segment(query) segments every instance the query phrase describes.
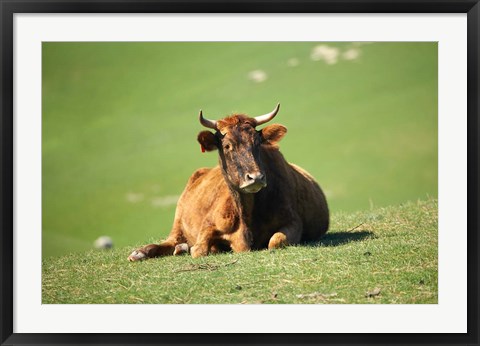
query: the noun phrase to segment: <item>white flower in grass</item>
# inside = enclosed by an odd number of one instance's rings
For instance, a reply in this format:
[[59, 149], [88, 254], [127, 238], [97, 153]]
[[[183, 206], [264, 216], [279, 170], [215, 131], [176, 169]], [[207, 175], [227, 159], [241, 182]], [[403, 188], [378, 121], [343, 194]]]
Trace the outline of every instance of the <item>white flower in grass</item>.
[[126, 200], [131, 203], [136, 203], [140, 202], [144, 199], [144, 195], [141, 193], [136, 193], [130, 192], [126, 194]]
[[174, 205], [177, 203], [180, 196], [176, 195], [170, 195], [168, 196], [156, 197], [151, 200], [151, 205], [154, 207], [166, 207]]
[[295, 58], [291, 58], [287, 61], [287, 65], [290, 67], [295, 67], [299, 65], [299, 59]]
[[352, 46], [354, 47], [358, 47], [366, 45], [372, 44], [375, 42], [362, 41], [358, 41], [356, 42], [352, 42]]
[[326, 61], [324, 62], [331, 65], [337, 63], [338, 59], [340, 53], [338, 48], [332, 47], [325, 44], [322, 44], [315, 47], [314, 48], [311, 53], [310, 58], [314, 61], [322, 61], [320, 60]]
[[356, 48], [351, 48], [342, 53], [342, 58], [346, 60], [357, 60], [360, 55], [360, 50]]
[[248, 73], [248, 78], [254, 82], [256, 83], [260, 83], [265, 81], [268, 77], [265, 71], [261, 70], [254, 70]]

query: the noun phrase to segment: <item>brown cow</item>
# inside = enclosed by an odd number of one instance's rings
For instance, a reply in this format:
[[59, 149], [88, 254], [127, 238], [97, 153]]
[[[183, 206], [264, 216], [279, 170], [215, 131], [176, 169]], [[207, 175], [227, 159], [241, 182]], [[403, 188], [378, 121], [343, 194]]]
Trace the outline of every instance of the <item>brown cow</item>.
[[215, 133], [204, 131], [199, 133], [198, 138], [203, 150], [210, 151], [219, 150], [219, 166], [212, 168], [202, 168], [194, 172], [179, 200], [172, 229], [168, 238], [159, 244], [149, 244], [135, 251], [127, 258], [132, 261], [161, 256], [174, 255], [190, 251], [192, 257], [204, 256], [211, 252], [230, 250], [238, 252], [267, 248], [273, 249], [306, 241], [318, 240], [327, 231], [329, 223], [329, 212], [324, 194], [312, 176], [300, 167], [288, 163], [280, 152], [277, 144], [288, 130], [284, 126], [277, 124], [267, 126], [260, 130], [256, 130], [257, 126], [266, 123], [275, 117], [279, 109], [279, 105], [270, 113], [253, 118], [238, 114], [216, 121], [205, 119], [200, 110], [200, 121], [203, 126], [213, 129]]

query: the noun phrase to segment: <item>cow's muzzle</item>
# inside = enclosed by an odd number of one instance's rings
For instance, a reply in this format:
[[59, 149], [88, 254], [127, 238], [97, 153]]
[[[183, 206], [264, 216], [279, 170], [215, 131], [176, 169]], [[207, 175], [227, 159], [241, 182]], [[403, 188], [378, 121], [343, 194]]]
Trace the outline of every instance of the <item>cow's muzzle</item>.
[[240, 187], [241, 191], [247, 193], [256, 193], [262, 189], [263, 188], [267, 186], [266, 179], [265, 175], [261, 173], [257, 172], [259, 173], [247, 173], [245, 176], [245, 181]]

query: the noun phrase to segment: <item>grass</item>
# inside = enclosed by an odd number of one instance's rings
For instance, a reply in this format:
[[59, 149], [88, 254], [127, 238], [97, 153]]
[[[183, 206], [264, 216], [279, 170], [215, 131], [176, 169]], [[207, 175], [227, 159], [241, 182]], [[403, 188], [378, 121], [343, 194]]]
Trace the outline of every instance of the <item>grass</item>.
[[[279, 145], [286, 159], [308, 170], [325, 190], [330, 208], [335, 214], [397, 204], [427, 196], [437, 197], [437, 44], [428, 42], [378, 43], [359, 45], [347, 42], [326, 43], [340, 52], [337, 64], [311, 60], [310, 55], [319, 42], [199, 42], [169, 43], [45, 42], [42, 46], [42, 255], [44, 259], [90, 249], [95, 239], [102, 235], [109, 235], [118, 247], [130, 247], [143, 239], [163, 237], [170, 231], [175, 209], [174, 198], [181, 193], [191, 173], [197, 168], [216, 165], [217, 153], [202, 154], [195, 136], [202, 129], [197, 118], [199, 108], [207, 117], [218, 118], [235, 111], [256, 115], [268, 112], [280, 101], [282, 110], [274, 121], [285, 125], [289, 132]], [[248, 78], [248, 72], [261, 69], [269, 76], [263, 83], [256, 83]], [[341, 56], [350, 49], [359, 49], [358, 60], [345, 60]], [[290, 58], [298, 59], [298, 66], [287, 65]]]
[[319, 243], [288, 247], [282, 250], [249, 252], [240, 254], [228, 253], [193, 259], [189, 256], [168, 257], [133, 263], [127, 262], [126, 258], [134, 247], [124, 247], [106, 251], [89, 251], [44, 260], [42, 267], [42, 303], [47, 304], [140, 304], [371, 304], [434, 304], [438, 303], [437, 199], [431, 198], [399, 205], [352, 213], [339, 212], [333, 213], [331, 229]]

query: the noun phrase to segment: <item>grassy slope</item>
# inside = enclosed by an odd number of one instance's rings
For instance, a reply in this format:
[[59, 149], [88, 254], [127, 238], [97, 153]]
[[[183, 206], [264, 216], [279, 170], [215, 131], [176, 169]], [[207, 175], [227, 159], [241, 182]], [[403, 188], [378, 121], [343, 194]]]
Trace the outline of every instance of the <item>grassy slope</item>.
[[[311, 42], [288, 43], [43, 43], [42, 103], [43, 107], [42, 168], [42, 207], [43, 257], [88, 250], [99, 235], [110, 235], [117, 246], [125, 246], [154, 237], [166, 236], [173, 221], [175, 204], [155, 204], [166, 197], [180, 194], [189, 176], [197, 167], [216, 165], [217, 154], [201, 154], [195, 135], [202, 129], [197, 120], [198, 109], [202, 108], [206, 116], [214, 118], [236, 111], [257, 115], [271, 110], [278, 101], [283, 106], [276, 120], [288, 127], [289, 132], [280, 145], [286, 159], [301, 166], [314, 175], [326, 192], [332, 211], [367, 210], [371, 205], [383, 206], [437, 195], [437, 45], [433, 43], [377, 43], [361, 46], [359, 59], [352, 61], [340, 60], [333, 65], [310, 60], [310, 52], [319, 43]], [[248, 72], [260, 68], [269, 75], [265, 82], [256, 84], [247, 78]], [[352, 46], [348, 43], [328, 43], [342, 53]], [[290, 68], [286, 62], [294, 56], [301, 64]]]
[[[437, 200], [430, 200], [354, 213], [337, 213], [333, 215], [331, 230], [320, 243], [303, 246], [294, 246], [272, 252], [262, 251], [238, 254], [228, 253], [193, 260], [190, 256], [162, 258], [135, 263], [125, 261], [132, 248], [122, 248], [109, 251], [94, 251], [43, 260], [43, 303], [190, 303], [229, 304], [248, 303], [437, 303], [438, 296], [437, 275]], [[368, 298], [364, 295], [376, 288], [382, 289], [378, 296]]]

